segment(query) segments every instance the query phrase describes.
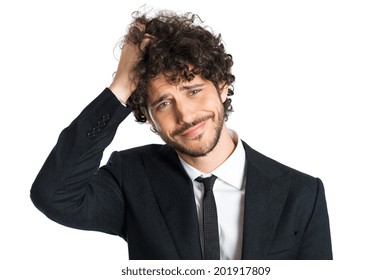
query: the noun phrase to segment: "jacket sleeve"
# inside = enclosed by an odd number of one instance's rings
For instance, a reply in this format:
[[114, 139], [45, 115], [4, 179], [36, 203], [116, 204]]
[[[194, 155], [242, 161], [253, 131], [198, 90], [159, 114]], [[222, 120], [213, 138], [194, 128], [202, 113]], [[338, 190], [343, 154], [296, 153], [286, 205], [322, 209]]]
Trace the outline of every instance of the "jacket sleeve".
[[95, 230], [125, 237], [124, 230], [124, 202], [122, 193], [121, 172], [121, 159], [118, 153], [113, 153], [110, 158], [108, 164], [99, 169], [104, 149], [110, 144], [120, 123], [127, 117], [131, 110], [121, 104], [107, 87], [95, 100], [91, 102], [71, 124], [61, 132], [56, 145], [52, 150], [32, 185], [30, 196], [35, 206], [49, 218], [63, 225], [75, 228], [89, 230]]
[[306, 227], [305, 232], [302, 243], [299, 259], [312, 260], [332, 260], [332, 249], [330, 231], [329, 219], [324, 188], [322, 181], [319, 179], [317, 179], [317, 187], [316, 196], [314, 202], [312, 214]]

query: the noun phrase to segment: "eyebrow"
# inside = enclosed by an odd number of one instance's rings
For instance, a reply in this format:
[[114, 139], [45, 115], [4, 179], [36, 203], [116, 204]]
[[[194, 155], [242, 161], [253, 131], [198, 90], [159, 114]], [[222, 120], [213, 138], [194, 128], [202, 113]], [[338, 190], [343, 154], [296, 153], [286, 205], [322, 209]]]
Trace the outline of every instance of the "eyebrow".
[[204, 85], [206, 83], [195, 83], [197, 84], [185, 85], [180, 86], [180, 90], [187, 90], [196, 88]]
[[[202, 86], [204, 86], [205, 83], [195, 83], [197, 84], [185, 85], [180, 86], [180, 91], [193, 89]], [[165, 94], [161, 96], [160, 96], [157, 100], [153, 101], [150, 106], [153, 107], [154, 107], [161, 102], [166, 99], [171, 95], [169, 94]]]
[[153, 107], [154, 107], [161, 102], [167, 98], [168, 98], [169, 94], [165, 94], [161, 96], [158, 98], [158, 99], [153, 102], [152, 102], [150, 106]]

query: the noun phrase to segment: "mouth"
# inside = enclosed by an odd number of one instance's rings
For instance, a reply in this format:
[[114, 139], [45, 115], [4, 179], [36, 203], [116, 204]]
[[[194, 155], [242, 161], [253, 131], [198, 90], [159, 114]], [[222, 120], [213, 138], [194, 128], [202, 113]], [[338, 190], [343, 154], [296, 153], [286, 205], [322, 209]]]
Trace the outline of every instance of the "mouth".
[[179, 135], [183, 136], [181, 137], [190, 138], [195, 138], [203, 133], [206, 125], [207, 120], [202, 122], [196, 125], [191, 127]]

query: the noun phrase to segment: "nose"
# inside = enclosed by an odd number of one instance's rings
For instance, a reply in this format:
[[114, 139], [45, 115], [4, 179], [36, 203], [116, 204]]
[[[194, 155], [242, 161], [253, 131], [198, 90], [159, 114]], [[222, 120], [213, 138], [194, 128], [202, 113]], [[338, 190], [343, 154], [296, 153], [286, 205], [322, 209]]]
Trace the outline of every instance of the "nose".
[[176, 100], [175, 106], [176, 108], [176, 117], [177, 121], [179, 124], [188, 123], [188, 124], [192, 123], [195, 119], [196, 115], [196, 109], [191, 102], [187, 102], [186, 100]]

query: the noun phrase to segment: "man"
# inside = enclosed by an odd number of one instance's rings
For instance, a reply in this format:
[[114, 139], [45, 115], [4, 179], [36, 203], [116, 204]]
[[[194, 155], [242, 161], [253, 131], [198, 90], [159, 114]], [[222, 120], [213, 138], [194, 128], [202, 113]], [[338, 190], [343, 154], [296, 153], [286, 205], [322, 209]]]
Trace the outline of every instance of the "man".
[[[225, 50], [220, 38], [201, 26], [196, 15], [179, 15], [169, 12], [161, 12], [151, 18], [136, 13], [125, 38], [117, 71], [110, 87], [106, 89], [60, 134], [58, 142], [50, 154], [32, 186], [31, 197], [36, 207], [56, 222], [75, 228], [100, 231], [121, 236], [128, 242], [129, 259], [332, 259], [329, 223], [323, 185], [320, 180], [287, 167], [258, 153], [241, 140], [236, 133], [226, 127], [225, 121], [232, 110], [230, 96], [234, 93], [231, 86], [235, 79], [231, 72], [232, 58]], [[113, 139], [118, 126], [132, 110], [138, 122], [148, 122], [153, 130], [163, 139], [166, 145], [149, 145], [113, 153], [105, 166], [99, 167], [103, 152]]]

